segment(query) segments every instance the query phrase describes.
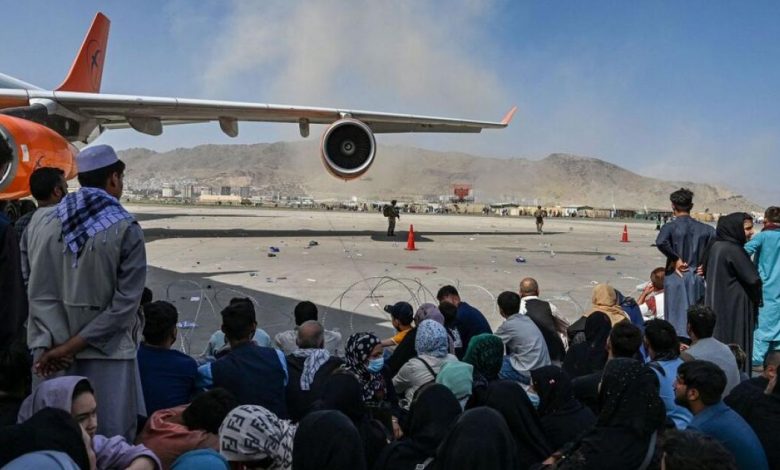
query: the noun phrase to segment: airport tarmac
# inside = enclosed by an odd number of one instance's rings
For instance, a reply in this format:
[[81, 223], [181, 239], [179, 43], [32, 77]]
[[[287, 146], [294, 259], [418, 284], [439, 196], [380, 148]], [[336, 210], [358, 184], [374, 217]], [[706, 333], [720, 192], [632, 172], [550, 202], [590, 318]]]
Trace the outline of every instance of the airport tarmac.
[[[533, 218], [403, 214], [397, 225], [396, 238], [385, 237], [387, 220], [378, 213], [177, 206], [128, 205], [145, 231], [149, 270], [147, 285], [154, 291], [155, 299], [173, 301], [179, 310], [183, 340], [178, 346], [194, 356], [202, 352], [211, 333], [220, 328], [219, 312], [233, 296], [251, 297], [257, 305], [259, 327], [271, 334], [293, 327], [292, 309], [299, 300], [311, 300], [320, 306], [320, 320], [330, 329], [339, 329], [345, 337], [356, 331], [374, 330], [381, 338], [393, 334], [384, 306], [403, 299], [413, 304], [435, 301], [435, 292], [444, 284], [456, 285], [463, 300], [479, 308], [495, 328], [501, 321], [494, 300], [502, 290], [517, 291], [520, 279], [529, 275], [539, 281], [542, 298], [552, 301], [567, 320], [574, 321], [589, 307], [592, 285], [606, 281], [627, 295], [638, 296], [637, 285], [647, 281], [653, 268], [664, 265], [664, 258], [653, 245], [657, 233], [653, 222], [546, 218], [544, 236], [536, 233]], [[409, 224], [414, 224], [417, 251], [405, 251]], [[630, 243], [620, 243], [624, 224], [628, 225]]]

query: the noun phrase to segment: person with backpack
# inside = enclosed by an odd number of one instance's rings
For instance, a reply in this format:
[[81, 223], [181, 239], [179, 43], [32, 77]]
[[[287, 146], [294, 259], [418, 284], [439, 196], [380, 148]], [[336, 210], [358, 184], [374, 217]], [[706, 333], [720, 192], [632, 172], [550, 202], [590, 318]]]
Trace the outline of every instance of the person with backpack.
[[399, 371], [392, 381], [396, 392], [402, 397], [400, 404], [401, 408], [408, 410], [416, 391], [426, 383], [435, 381], [438, 373], [446, 362], [458, 360], [455, 356], [449, 353], [449, 338], [445, 327], [433, 320], [425, 320], [418, 326], [415, 341], [415, 348], [417, 352], [417, 357], [410, 359]]

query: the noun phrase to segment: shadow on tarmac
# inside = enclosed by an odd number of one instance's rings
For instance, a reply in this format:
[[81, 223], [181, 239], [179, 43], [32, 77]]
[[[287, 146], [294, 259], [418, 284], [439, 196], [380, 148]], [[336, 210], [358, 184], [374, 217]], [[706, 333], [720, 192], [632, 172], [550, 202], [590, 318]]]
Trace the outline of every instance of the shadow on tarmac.
[[[389, 237], [383, 232], [364, 230], [310, 230], [302, 229], [296, 230], [216, 229], [179, 229], [157, 228], [144, 228], [144, 237], [147, 242], [163, 239], [178, 238], [283, 238], [287, 237], [310, 238], [337, 237], [367, 237], [374, 241], [387, 242], [405, 242], [408, 238], [408, 231], [398, 231], [395, 237]], [[415, 233], [415, 242], [432, 242], [431, 236], [463, 236], [476, 235], [505, 236], [538, 236], [537, 232], [442, 232], [427, 232], [423, 235]], [[544, 236], [552, 236], [565, 232], [545, 232]]]
[[[197, 328], [179, 328], [180, 336], [185, 339], [187, 353], [196, 356], [204, 350], [211, 335], [221, 327], [220, 311], [235, 297], [250, 297], [255, 304], [258, 327], [264, 330], [273, 338], [276, 333], [294, 328], [293, 311], [297, 304], [305, 298], [296, 299], [207, 279], [211, 275], [228, 274], [228, 272], [208, 273], [182, 273], [149, 266], [147, 273], [147, 286], [154, 292], [154, 300], [165, 300], [175, 305], [179, 312], [179, 321], [193, 322], [197, 324]], [[381, 338], [391, 337], [394, 333], [392, 329], [378, 324], [388, 320], [376, 318], [336, 308], [318, 305], [320, 322], [328, 329], [336, 329], [342, 333], [342, 349], [351, 333], [362, 331], [371, 331]], [[179, 349], [181, 343], [177, 342], [174, 347]]]

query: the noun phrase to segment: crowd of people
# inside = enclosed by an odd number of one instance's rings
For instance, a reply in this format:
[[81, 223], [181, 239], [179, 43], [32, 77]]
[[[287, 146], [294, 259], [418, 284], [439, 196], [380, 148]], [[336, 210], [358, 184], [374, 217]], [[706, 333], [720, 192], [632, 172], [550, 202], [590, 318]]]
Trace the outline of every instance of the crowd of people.
[[255, 304], [248, 298], [233, 298], [221, 312], [222, 323], [203, 356], [195, 359], [176, 350], [178, 311], [145, 288], [146, 261], [142, 230], [120, 203], [124, 165], [109, 146], [92, 146], [78, 156], [80, 190], [69, 194], [61, 172], [37, 171], [31, 180], [34, 196], [45, 203], [21, 227], [19, 240], [9, 226], [0, 226], [0, 240], [13, 239], [20, 249], [4, 244], [2, 286], [10, 290], [0, 312], [0, 466], [10, 469], [199, 469], [204, 468], [329, 469], [751, 469], [780, 468], [780, 387], [776, 386], [780, 356], [780, 224], [780, 208], [768, 208], [762, 233], [753, 234], [752, 220], [743, 212], [721, 217], [716, 229], [689, 218], [693, 194], [683, 189], [670, 195], [675, 219], [660, 230], [657, 243], [669, 264], [654, 270], [637, 302], [604, 283], [593, 286], [591, 307], [571, 325], [541, 296], [539, 283], [531, 277], [520, 280], [517, 290], [497, 294], [497, 307], [504, 321], [494, 330], [480, 311], [464, 301], [454, 285], [440, 287], [436, 302], [413, 306], [403, 300], [385, 307], [397, 334], [384, 339], [369, 331], [345, 335], [323, 328], [316, 304], [303, 300], [294, 309], [295, 328], [271, 336], [258, 324]]

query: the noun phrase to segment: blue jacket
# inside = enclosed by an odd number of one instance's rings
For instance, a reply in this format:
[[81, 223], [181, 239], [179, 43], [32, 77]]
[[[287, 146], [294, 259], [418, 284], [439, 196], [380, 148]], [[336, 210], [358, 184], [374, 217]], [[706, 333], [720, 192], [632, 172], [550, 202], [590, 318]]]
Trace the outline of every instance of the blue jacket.
[[734, 455], [739, 470], [768, 470], [769, 468], [766, 456], [762, 446], [756, 434], [743, 418], [721, 401], [716, 404], [708, 407], [696, 415], [689, 424], [689, 428], [697, 430], [714, 438], [719, 441]]
[[673, 421], [676, 428], [681, 430], [686, 428], [690, 422], [693, 416], [689, 410], [675, 403], [674, 382], [677, 376], [677, 368], [684, 362], [679, 358], [666, 361], [653, 361], [648, 364], [658, 377], [660, 385], [659, 394], [665, 406], [667, 417]]
[[241, 405], [248, 404], [263, 406], [281, 418], [286, 419], [288, 415], [285, 397], [288, 377], [286, 361], [283, 353], [271, 348], [259, 346], [251, 342], [240, 345], [215, 362], [201, 366], [199, 370], [199, 385], [206, 388], [215, 387], [225, 388], [233, 394]]
[[457, 328], [465, 351], [472, 337], [484, 333], [492, 333], [492, 329], [483, 314], [477, 309], [464, 302], [461, 301], [457, 308]]

